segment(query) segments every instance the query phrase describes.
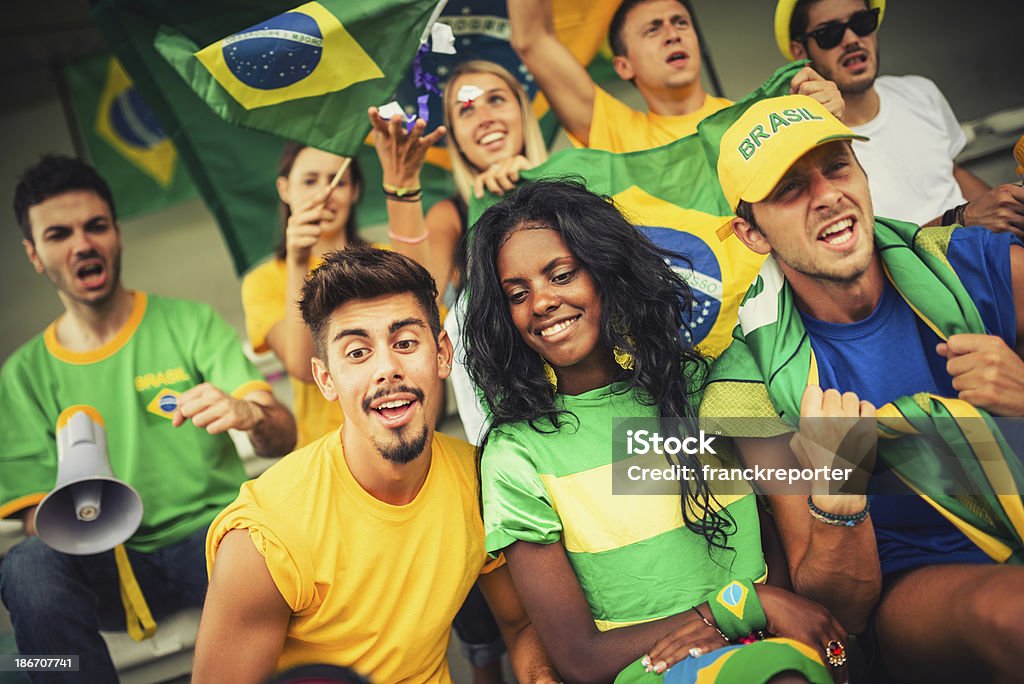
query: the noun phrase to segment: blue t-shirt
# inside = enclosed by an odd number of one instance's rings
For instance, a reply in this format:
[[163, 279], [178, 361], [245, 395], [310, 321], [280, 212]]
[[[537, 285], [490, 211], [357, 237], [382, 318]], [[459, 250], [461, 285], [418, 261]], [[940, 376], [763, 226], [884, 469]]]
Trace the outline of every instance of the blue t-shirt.
[[[821, 387], [854, 392], [862, 399], [879, 406], [906, 395], [924, 391], [952, 398], [958, 395], [946, 370], [946, 360], [934, 351], [941, 339], [918, 318], [887, 279], [881, 300], [869, 317], [852, 324], [832, 324], [801, 314], [818, 362]], [[883, 574], [939, 563], [988, 563], [990, 558], [924, 500], [915, 495], [890, 472], [876, 474], [869, 488], [872, 516]], [[953, 230], [947, 257], [977, 307], [988, 334], [1000, 336], [1012, 349], [1016, 347], [1016, 318], [1010, 271], [1009, 248], [1021, 242], [1008, 233], [995, 234], [978, 227]], [[881, 491], [902, 493], [890, 496], [876, 494]]]

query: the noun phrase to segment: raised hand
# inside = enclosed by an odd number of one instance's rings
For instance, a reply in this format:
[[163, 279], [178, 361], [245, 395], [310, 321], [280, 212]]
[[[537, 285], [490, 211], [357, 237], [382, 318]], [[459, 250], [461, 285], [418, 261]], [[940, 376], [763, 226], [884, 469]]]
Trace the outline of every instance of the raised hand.
[[334, 212], [325, 205], [332, 188], [326, 187], [291, 207], [291, 211], [286, 228], [286, 250], [287, 258], [303, 268], [307, 267], [312, 250], [321, 235], [320, 222], [330, 222], [334, 217]]
[[420, 187], [420, 172], [427, 152], [446, 132], [445, 126], [440, 126], [428, 135], [422, 135], [428, 123], [422, 119], [417, 119], [412, 128], [407, 131], [402, 116], [396, 115], [389, 120], [381, 117], [377, 107], [369, 107], [368, 113], [373, 129], [374, 145], [381, 163], [384, 183], [398, 187], [407, 188]]
[[854, 467], [869, 470], [873, 467], [874, 449], [877, 443], [877, 433], [875, 423], [876, 409], [870, 402], [860, 400], [856, 394], [849, 392], [841, 394], [836, 389], [822, 390], [820, 386], [813, 385], [806, 388], [801, 401], [799, 432], [794, 435], [790, 444], [800, 463], [807, 468], [834, 467]]
[[818, 101], [836, 117], [841, 120], [845, 112], [845, 103], [839, 90], [835, 83], [824, 78], [809, 66], [805, 66], [792, 79], [790, 85], [790, 94], [799, 94], [808, 96]]

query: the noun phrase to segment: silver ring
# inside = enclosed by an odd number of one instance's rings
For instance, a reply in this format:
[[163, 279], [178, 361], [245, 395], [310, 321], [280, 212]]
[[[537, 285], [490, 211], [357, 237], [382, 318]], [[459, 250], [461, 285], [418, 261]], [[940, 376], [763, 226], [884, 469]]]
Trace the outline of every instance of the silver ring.
[[703, 650], [699, 647], [691, 647], [688, 653], [691, 658], [696, 658], [703, 654]]

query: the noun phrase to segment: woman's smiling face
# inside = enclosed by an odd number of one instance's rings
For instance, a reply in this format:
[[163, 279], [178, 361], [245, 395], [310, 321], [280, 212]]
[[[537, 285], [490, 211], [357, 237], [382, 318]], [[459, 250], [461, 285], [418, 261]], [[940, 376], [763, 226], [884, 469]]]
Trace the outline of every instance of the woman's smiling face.
[[[455, 81], [447, 86], [464, 96], [453, 103], [454, 111], [450, 111], [451, 132], [468, 162], [480, 173], [493, 164], [522, 153], [524, 144], [523, 135], [522, 114], [517, 96], [498, 75], [487, 73], [469, 73], [458, 76]], [[475, 94], [472, 99], [467, 94]]]
[[499, 251], [496, 265], [513, 324], [528, 347], [537, 352], [554, 368], [559, 381], [559, 390], [568, 393], [577, 393], [609, 384], [613, 378], [614, 362], [601, 337], [601, 298], [596, 285], [589, 272], [568, 249], [560, 233], [548, 227], [535, 225], [513, 229]]

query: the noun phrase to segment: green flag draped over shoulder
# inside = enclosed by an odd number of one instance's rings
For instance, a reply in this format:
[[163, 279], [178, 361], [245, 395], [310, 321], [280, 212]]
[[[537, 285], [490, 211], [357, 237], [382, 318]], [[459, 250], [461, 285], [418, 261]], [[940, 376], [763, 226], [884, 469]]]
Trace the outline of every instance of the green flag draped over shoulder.
[[[721, 191], [716, 174], [719, 144], [723, 134], [754, 102], [788, 94], [790, 81], [804, 63], [796, 62], [780, 68], [761, 87], [733, 105], [702, 120], [696, 133], [655, 149], [622, 154], [586, 149], [565, 150], [552, 156], [547, 162], [520, 175], [526, 180], [572, 176], [581, 177], [591, 191], [611, 197], [631, 222], [659, 246], [684, 255], [690, 262], [676, 261], [672, 266], [687, 280], [694, 294], [694, 304], [684, 331], [690, 341], [712, 356], [717, 356], [730, 342], [740, 300], [755, 277], [764, 259], [734, 239], [720, 240], [719, 233], [733, 215]], [[491, 196], [471, 207], [472, 223], [496, 198]]]
[[[923, 393], [899, 398], [878, 409], [879, 460], [997, 562], [1024, 563], [1024, 469], [989, 414], [963, 401]], [[774, 258], [768, 258], [740, 306], [734, 342], [715, 363], [699, 410], [703, 418], [757, 417], [779, 418], [794, 429], [799, 425], [801, 399], [806, 387], [830, 378], [831, 370], [814, 353], [790, 288]], [[980, 314], [945, 255], [953, 228], [921, 228], [912, 224], [875, 217], [874, 236], [886, 276], [913, 311], [943, 340], [954, 334], [986, 332]], [[731, 432], [733, 437], [760, 437], [765, 435]]]
[[250, 10], [235, 12], [234, 22], [220, 21], [216, 25], [227, 28], [218, 34], [209, 26], [162, 26], [155, 37], [155, 47], [208, 106], [225, 120], [246, 127], [276, 134], [342, 155], [354, 156], [370, 128], [366, 108], [389, 101], [417, 52], [424, 35], [445, 1], [432, 0], [322, 0], [281, 7], [279, 3], [255, 2]]
[[171, 140], [160, 125], [156, 117], [116, 58], [104, 55], [65, 67], [63, 71], [78, 128], [89, 159], [109, 184], [120, 217], [128, 217], [160, 209], [196, 196], [196, 192]]

